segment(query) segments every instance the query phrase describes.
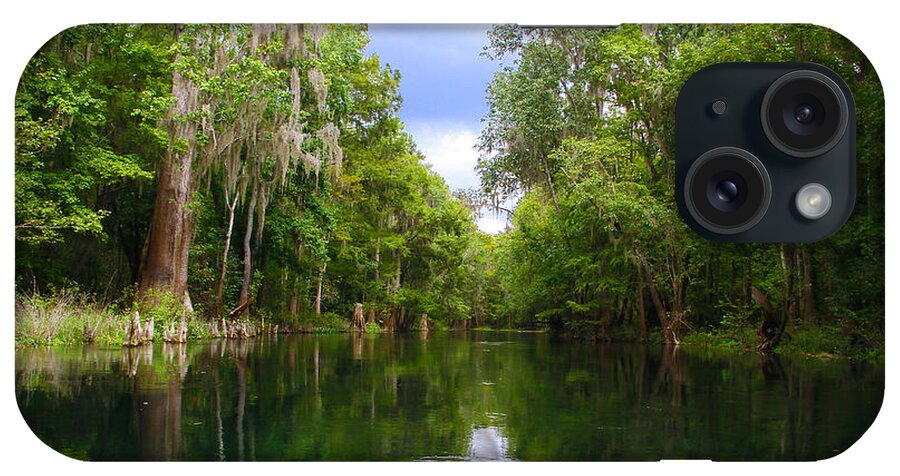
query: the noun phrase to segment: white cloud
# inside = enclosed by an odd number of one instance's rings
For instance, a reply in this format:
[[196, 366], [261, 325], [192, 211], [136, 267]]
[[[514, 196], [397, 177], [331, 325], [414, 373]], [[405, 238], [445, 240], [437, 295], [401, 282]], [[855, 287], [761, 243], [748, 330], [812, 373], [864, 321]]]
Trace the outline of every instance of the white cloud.
[[477, 133], [463, 126], [456, 124], [428, 124], [409, 125], [408, 128], [419, 148], [425, 154], [425, 162], [431, 165], [433, 170], [444, 178], [448, 185], [452, 190], [479, 186], [479, 179], [475, 170], [478, 158], [478, 152], [476, 148], [478, 137]]
[[[425, 162], [430, 165], [433, 171], [442, 176], [451, 190], [466, 188], [476, 188], [481, 184], [475, 169], [479, 155], [477, 148], [478, 136], [476, 132], [462, 124], [440, 121], [440, 122], [408, 124], [407, 129], [413, 137], [418, 147], [425, 156]], [[476, 221], [479, 229], [487, 233], [496, 234], [504, 231], [507, 226], [506, 213], [493, 213], [488, 210], [482, 210], [483, 216]], [[501, 204], [510, 209], [515, 206], [518, 196]]]

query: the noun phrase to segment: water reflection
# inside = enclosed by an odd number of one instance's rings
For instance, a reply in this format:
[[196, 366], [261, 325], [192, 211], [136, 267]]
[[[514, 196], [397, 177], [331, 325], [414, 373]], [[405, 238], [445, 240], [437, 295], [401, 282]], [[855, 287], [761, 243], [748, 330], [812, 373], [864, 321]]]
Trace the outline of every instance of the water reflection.
[[845, 449], [867, 428], [881, 404], [884, 368], [848, 361], [825, 361], [720, 353], [689, 348], [630, 345], [589, 345], [555, 341], [544, 335], [511, 333], [394, 335], [357, 335], [273, 337], [124, 349], [21, 349], [16, 351], [17, 400], [27, 422], [45, 443], [75, 458], [98, 460], [400, 460], [423, 459], [521, 460], [653, 460], [663, 458], [764, 459], [821, 459]]
[[468, 456], [471, 461], [500, 461], [509, 460], [508, 454], [509, 444], [508, 439], [502, 435], [499, 428], [493, 427], [483, 427], [473, 429], [471, 433]]

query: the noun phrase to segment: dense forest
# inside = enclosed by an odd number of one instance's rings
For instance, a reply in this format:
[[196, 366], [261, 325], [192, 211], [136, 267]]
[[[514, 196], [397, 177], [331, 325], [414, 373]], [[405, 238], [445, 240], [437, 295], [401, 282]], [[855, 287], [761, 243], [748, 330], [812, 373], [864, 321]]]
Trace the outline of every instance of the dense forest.
[[[22, 344], [90, 342], [122, 344], [134, 315], [154, 322], [161, 339], [181, 322], [187, 337], [218, 335], [237, 326], [243, 332], [405, 331], [410, 329], [491, 327], [540, 329], [596, 341], [700, 342], [766, 350], [778, 345], [806, 352], [882, 353], [884, 337], [884, 115], [882, 89], [872, 65], [848, 40], [827, 29], [798, 25], [634, 25], [594, 29], [526, 28], [502, 24], [492, 29], [483, 55], [505, 65], [486, 88], [489, 110], [479, 142], [481, 188], [453, 191], [431, 170], [399, 118], [401, 74], [364, 51], [368, 40], [365, 25], [89, 25], [68, 29], [46, 43], [24, 70], [16, 97], [16, 342]], [[833, 69], [848, 82], [857, 104], [858, 196], [854, 215], [841, 231], [826, 241], [805, 245], [718, 244], [695, 235], [680, 219], [674, 200], [674, 103], [681, 86], [697, 69], [722, 61], [812, 61]], [[478, 214], [499, 210], [516, 200], [507, 231], [493, 236], [476, 230]]]
[[[534, 325], [546, 325], [604, 339], [637, 338], [669, 342], [713, 336], [724, 345], [774, 347], [787, 334], [798, 349], [851, 352], [855, 349], [883, 348], [884, 304], [884, 165], [883, 97], [878, 77], [864, 55], [843, 37], [827, 29], [805, 25], [627, 25], [620, 28], [564, 30], [500, 27], [493, 29], [488, 55], [494, 59], [516, 54], [517, 62], [496, 77], [488, 91], [491, 108], [480, 146], [487, 153], [479, 165], [484, 189], [494, 201], [521, 192], [511, 231], [496, 238], [497, 275], [504, 293], [503, 311]], [[858, 196], [853, 218], [830, 240], [807, 245], [727, 245], [700, 239], [682, 223], [674, 203], [674, 103], [682, 84], [695, 72], [708, 65], [728, 61], [810, 61], [830, 67], [848, 81], [858, 106]]]

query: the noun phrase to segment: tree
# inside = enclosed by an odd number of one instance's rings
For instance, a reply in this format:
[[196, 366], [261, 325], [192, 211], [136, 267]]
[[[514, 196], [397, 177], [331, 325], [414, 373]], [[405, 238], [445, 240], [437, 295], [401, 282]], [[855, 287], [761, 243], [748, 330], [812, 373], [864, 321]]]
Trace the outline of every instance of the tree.
[[[865, 309], [868, 316], [883, 316], [882, 308], [857, 301], [867, 291], [838, 292], [833, 284], [844, 279], [831, 271], [868, 262], [879, 277], [882, 246], [869, 240], [884, 216], [872, 198], [880, 196], [880, 146], [860, 149], [860, 166], [867, 178], [853, 219], [832, 239], [783, 254], [776, 246], [707, 244], [685, 229], [674, 206], [673, 128], [675, 99], [684, 81], [701, 68], [722, 61], [814, 61], [831, 67], [848, 80], [860, 107], [861, 144], [879, 143], [884, 133], [869, 128], [881, 118], [877, 81], [861, 53], [832, 31], [807, 26], [757, 25], [625, 25], [598, 30], [497, 27], [490, 34], [491, 44], [485, 54], [492, 59], [515, 58], [512, 64], [496, 75], [488, 91], [489, 109], [481, 139], [480, 172], [485, 195], [503, 198], [517, 191], [526, 191], [514, 212], [513, 229], [498, 241], [498, 259], [505, 304], [503, 313], [527, 325], [544, 325], [567, 332], [601, 339], [647, 337], [646, 327], [658, 326], [661, 341], [678, 344], [691, 330], [718, 329], [730, 332], [774, 313], [759, 309], [752, 296], [779, 296], [772, 303], [765, 299], [769, 310], [782, 309], [786, 315], [774, 327], [790, 322], [816, 321], [816, 310], [834, 308], [836, 294], [855, 303], [840, 309]], [[836, 335], [859, 336], [859, 324], [872, 331], [883, 318], [854, 318], [823, 325]], [[767, 334], [765, 348], [773, 348], [780, 341]], [[851, 241], [867, 244], [852, 250]]]

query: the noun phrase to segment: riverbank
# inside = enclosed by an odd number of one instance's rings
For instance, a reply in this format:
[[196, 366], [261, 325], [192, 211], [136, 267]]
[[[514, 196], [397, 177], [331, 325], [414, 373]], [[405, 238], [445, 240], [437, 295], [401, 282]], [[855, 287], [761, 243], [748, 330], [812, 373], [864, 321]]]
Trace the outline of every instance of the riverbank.
[[[884, 362], [884, 351], [883, 336], [879, 339], [860, 332], [852, 332], [838, 326], [808, 324], [791, 326], [786, 331], [781, 343], [775, 349], [775, 353], [823, 359], [846, 358], [876, 362]], [[755, 352], [759, 341], [756, 328], [748, 327], [739, 329], [694, 331], [685, 336], [682, 345], [728, 349], [744, 352]]]
[[[186, 339], [191, 341], [221, 337], [225, 331], [221, 327], [205, 319], [199, 319], [195, 313], [185, 313], [178, 303], [164, 297], [152, 308], [131, 306], [126, 308], [116, 303], [107, 303], [69, 289], [46, 294], [17, 295], [15, 314], [15, 343], [17, 347], [30, 346], [59, 346], [97, 344], [103, 346], [124, 345], [128, 339], [128, 332], [132, 325], [132, 316], [137, 313], [143, 326], [150, 322], [157, 332], [149, 331], [149, 341], [160, 341], [164, 339], [166, 330], [179, 327], [184, 320]], [[302, 333], [331, 334], [351, 331], [349, 323], [335, 314], [324, 313], [317, 316], [313, 315], [297, 317], [291, 322], [278, 321], [266, 323], [265, 318], [228, 318], [228, 325], [240, 327], [244, 338], [263, 333]], [[367, 325], [366, 331], [370, 333], [382, 332], [378, 325]]]
[[[82, 345], [121, 346], [126, 342], [133, 308], [123, 311], [113, 303], [105, 303], [74, 291], [62, 291], [44, 295], [17, 295], [15, 317], [15, 347], [37, 347]], [[775, 349], [776, 353], [822, 358], [845, 358], [881, 362], [884, 358], [883, 338], [873, 337], [859, 330], [849, 330], [838, 325], [789, 325], [782, 343]], [[335, 334], [351, 332], [350, 322], [335, 313], [327, 313], [296, 316], [289, 321], [263, 317], [228, 321], [251, 329], [244, 338], [263, 333], [294, 334]], [[695, 330], [685, 336], [681, 344], [690, 347], [705, 347], [738, 352], [754, 352], [759, 342], [755, 327], [748, 326], [731, 328]], [[163, 300], [153, 309], [145, 309], [140, 314], [143, 319], [153, 319], [156, 329], [164, 330], [180, 321], [182, 316], [175, 303]], [[184, 314], [187, 341], [196, 341], [221, 337], [218, 327], [194, 314]], [[662, 343], [662, 335], [654, 329], [645, 341], [637, 335], [621, 334], [614, 336], [613, 341], [636, 343]], [[368, 322], [365, 330], [367, 334], [378, 334], [384, 331], [376, 322]], [[471, 330], [491, 332], [519, 331], [521, 329], [494, 329], [480, 326]], [[435, 322], [432, 330], [445, 331], [450, 329]], [[163, 332], [157, 332], [153, 340], [163, 340]]]

